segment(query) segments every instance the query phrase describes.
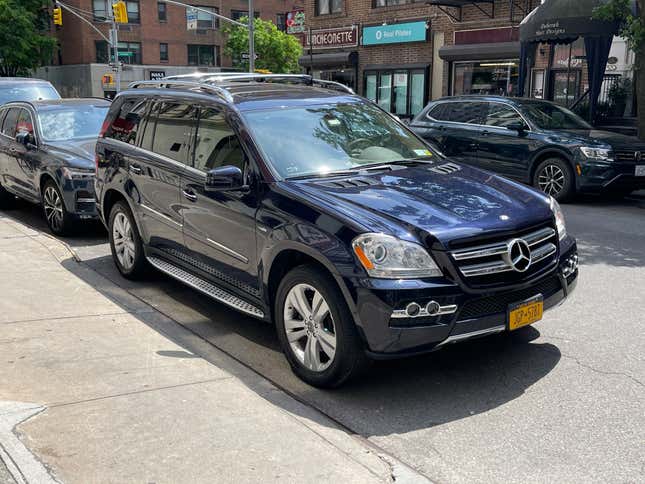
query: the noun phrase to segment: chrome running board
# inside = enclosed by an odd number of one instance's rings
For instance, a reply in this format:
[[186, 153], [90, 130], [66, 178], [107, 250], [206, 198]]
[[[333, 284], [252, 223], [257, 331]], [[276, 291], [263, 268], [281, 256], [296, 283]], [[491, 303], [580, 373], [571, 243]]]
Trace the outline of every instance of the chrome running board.
[[148, 262], [154, 267], [164, 273], [197, 290], [214, 299], [239, 311], [260, 319], [264, 317], [264, 312], [255, 306], [224, 290], [205, 280], [192, 274], [181, 268], [160, 258], [154, 257], [147, 257]]
[[455, 335], [450, 336], [435, 346], [439, 347], [447, 344], [460, 342], [474, 337], [503, 332], [506, 330], [506, 325], [496, 326], [497, 327], [488, 328], [476, 331]]

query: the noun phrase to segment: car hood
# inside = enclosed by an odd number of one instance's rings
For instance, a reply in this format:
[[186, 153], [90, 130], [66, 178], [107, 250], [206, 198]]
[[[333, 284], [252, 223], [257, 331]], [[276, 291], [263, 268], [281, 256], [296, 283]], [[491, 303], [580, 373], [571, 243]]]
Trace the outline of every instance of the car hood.
[[95, 165], [95, 152], [96, 138], [89, 140], [78, 140], [47, 142], [47, 150], [49, 154], [57, 157], [63, 161], [65, 165], [74, 168], [94, 169]]
[[393, 170], [346, 178], [287, 182], [309, 199], [318, 200], [329, 205], [369, 231], [389, 233], [408, 240], [424, 239], [427, 234], [435, 238], [445, 247], [452, 241], [489, 234], [498, 231], [511, 231], [550, 220], [553, 216], [546, 196], [530, 188], [502, 178], [492, 173], [451, 162], [442, 162], [430, 166], [406, 167], [397, 167]]
[[591, 141], [594, 144], [610, 145], [616, 150], [645, 150], [645, 142], [639, 140], [638, 138], [617, 133], [607, 131], [592, 129], [581, 129], [579, 130], [560, 130], [556, 133], [560, 135], [565, 135], [583, 142]]

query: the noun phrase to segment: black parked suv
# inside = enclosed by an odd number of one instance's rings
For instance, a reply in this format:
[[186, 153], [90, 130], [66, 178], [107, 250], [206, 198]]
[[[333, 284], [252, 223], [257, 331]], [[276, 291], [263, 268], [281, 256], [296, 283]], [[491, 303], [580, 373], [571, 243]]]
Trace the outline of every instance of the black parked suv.
[[492, 171], [534, 186], [560, 201], [570, 199], [576, 192], [591, 191], [606, 191], [623, 194], [645, 187], [645, 142], [620, 134], [597, 130], [571, 111], [548, 101], [494, 96], [464, 96], [447, 98], [432, 102], [412, 121], [410, 126], [418, 135], [431, 142], [452, 159]]
[[280, 76], [259, 82], [225, 81], [219, 85], [179, 81], [143, 82], [117, 96], [106, 120], [106, 129], [98, 143], [96, 189], [99, 212], [107, 226], [115, 265], [126, 278], [140, 277], [150, 265], [250, 316], [274, 322], [286, 357], [298, 376], [316, 386], [335, 386], [358, 372], [370, 358], [388, 358], [431, 351], [444, 345], [479, 336], [517, 329], [541, 319], [543, 311], [561, 302], [575, 287], [577, 275], [576, 242], [567, 232], [558, 203], [538, 191], [483, 171], [458, 164], [433, 152], [406, 127], [371, 102], [350, 93], [315, 87], [305, 75], [300, 84], [282, 84]]
[[61, 99], [59, 100], [8, 103], [0, 107], [0, 206], [5, 207], [11, 204], [15, 196], [34, 203], [42, 203], [44, 215], [50, 229], [54, 234], [63, 235], [71, 229], [77, 221], [96, 218], [96, 205], [94, 195], [95, 144], [110, 103], [100, 99]]

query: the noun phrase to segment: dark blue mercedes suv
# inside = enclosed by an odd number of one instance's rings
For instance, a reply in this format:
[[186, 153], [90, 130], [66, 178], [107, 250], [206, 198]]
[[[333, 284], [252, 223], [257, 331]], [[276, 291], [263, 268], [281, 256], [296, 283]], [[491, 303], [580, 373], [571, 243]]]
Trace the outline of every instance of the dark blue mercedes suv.
[[304, 75], [300, 83], [269, 76], [265, 79], [233, 80], [215, 84], [179, 81], [143, 82], [120, 94], [113, 103], [97, 145], [96, 193], [99, 213], [108, 228], [114, 262], [125, 278], [141, 277], [151, 266], [250, 316], [273, 322], [291, 368], [305, 381], [316, 386], [337, 386], [360, 371], [370, 359], [395, 357], [426, 352], [473, 337], [514, 330], [542, 319], [543, 311], [561, 303], [575, 287], [578, 272], [576, 242], [566, 231], [563, 216], [556, 201], [533, 189], [482, 170], [462, 165], [431, 151], [423, 141], [378, 106], [351, 93], [323, 88]]
[[645, 142], [636, 138], [595, 129], [576, 114], [556, 104], [547, 101], [495, 96], [461, 96], [432, 101], [409, 125], [418, 135], [431, 142], [452, 159], [495, 172], [531, 185], [554, 197], [558, 201], [568, 200], [577, 192], [606, 191], [623, 195], [645, 186]]

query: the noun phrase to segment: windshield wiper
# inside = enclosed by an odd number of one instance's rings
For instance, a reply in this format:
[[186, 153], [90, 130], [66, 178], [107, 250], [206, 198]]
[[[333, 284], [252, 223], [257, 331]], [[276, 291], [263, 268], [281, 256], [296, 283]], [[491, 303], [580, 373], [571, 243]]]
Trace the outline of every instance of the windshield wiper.
[[361, 165], [353, 167], [352, 170], [356, 171], [367, 170], [374, 170], [385, 169], [392, 166], [412, 166], [420, 164], [433, 164], [432, 157], [428, 156], [427, 157], [422, 157], [408, 159], [396, 160], [386, 162]]
[[285, 180], [298, 180], [312, 178], [322, 178], [335, 176], [350, 175], [354, 175], [357, 173], [351, 169], [349, 170], [341, 170], [326, 172], [317, 172], [287, 177], [286, 176]]

